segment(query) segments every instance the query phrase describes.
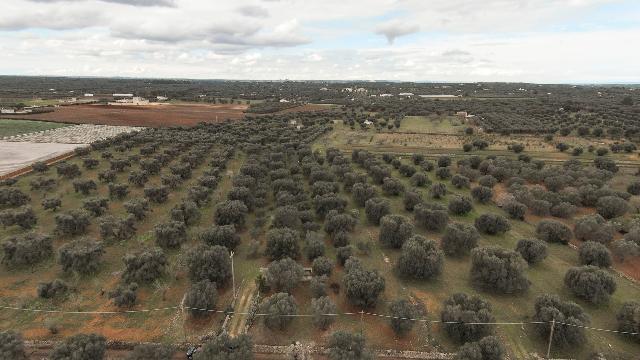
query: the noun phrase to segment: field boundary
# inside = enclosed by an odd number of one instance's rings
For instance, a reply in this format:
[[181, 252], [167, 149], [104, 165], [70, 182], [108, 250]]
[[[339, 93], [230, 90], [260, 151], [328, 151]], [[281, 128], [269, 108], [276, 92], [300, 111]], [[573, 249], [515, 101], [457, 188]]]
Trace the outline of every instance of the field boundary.
[[[4, 180], [6, 179], [18, 177], [32, 172], [33, 170], [32, 165], [30, 165], [13, 171], [6, 174], [0, 175], [0, 180]], [[60, 161], [66, 160], [75, 156], [75, 151], [71, 151], [64, 153], [48, 159], [44, 160], [47, 165], [51, 165]]]

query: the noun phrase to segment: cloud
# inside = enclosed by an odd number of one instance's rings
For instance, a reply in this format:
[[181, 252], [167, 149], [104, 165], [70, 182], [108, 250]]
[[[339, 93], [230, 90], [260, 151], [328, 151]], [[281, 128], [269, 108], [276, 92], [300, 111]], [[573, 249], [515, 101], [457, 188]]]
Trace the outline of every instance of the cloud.
[[258, 6], [253, 6], [247, 5], [249, 6], [244, 6], [240, 7], [237, 9], [239, 13], [245, 16], [259, 18], [265, 18], [269, 16], [269, 14], [268, 10], [262, 7]]
[[396, 38], [418, 32], [420, 28], [418, 25], [400, 21], [401, 20], [395, 20], [379, 25], [376, 29], [376, 34], [383, 35], [386, 37], [389, 44], [393, 44]]
[[[175, 7], [175, 0], [96, 0], [103, 2], [121, 4], [125, 5], [138, 6], [145, 6], [152, 7], [150, 6], [171, 7]], [[89, 0], [27, 0], [29, 1], [43, 3], [73, 2], [78, 2], [87, 1]]]

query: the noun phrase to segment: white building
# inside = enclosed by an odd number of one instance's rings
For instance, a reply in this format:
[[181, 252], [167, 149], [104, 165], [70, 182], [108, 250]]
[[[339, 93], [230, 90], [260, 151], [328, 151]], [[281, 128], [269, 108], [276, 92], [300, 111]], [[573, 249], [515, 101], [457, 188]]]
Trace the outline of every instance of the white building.
[[92, 97], [95, 95], [91, 93], [86, 93], [85, 92], [84, 97]]

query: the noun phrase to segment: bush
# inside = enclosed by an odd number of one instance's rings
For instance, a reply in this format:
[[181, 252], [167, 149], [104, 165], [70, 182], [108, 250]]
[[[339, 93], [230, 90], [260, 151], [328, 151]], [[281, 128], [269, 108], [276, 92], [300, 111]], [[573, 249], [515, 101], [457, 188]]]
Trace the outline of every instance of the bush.
[[56, 186], [56, 181], [52, 178], [47, 178], [39, 177], [30, 181], [30, 185], [31, 191], [39, 191], [37, 190], [49, 191], [53, 190]]
[[389, 309], [391, 317], [390, 322], [391, 327], [396, 335], [402, 337], [411, 331], [415, 323], [414, 319], [419, 316], [418, 310], [416, 308], [408, 299], [399, 299], [391, 302]]
[[268, 315], [264, 316], [264, 323], [267, 328], [274, 330], [284, 330], [292, 321], [294, 317], [286, 315], [295, 315], [297, 312], [297, 306], [295, 300], [292, 295], [280, 292], [281, 293], [276, 293], [264, 299], [260, 307], [260, 311]]
[[236, 232], [235, 225], [221, 225], [223, 226], [212, 225], [198, 234], [199, 240], [206, 244], [211, 246], [218, 245], [223, 246], [230, 250], [235, 249], [239, 245], [240, 241], [240, 236]]
[[525, 215], [527, 208], [527, 206], [517, 201], [514, 200], [506, 202], [503, 206], [503, 208], [507, 213], [511, 219], [524, 220]]
[[16, 225], [24, 229], [30, 229], [34, 227], [37, 222], [37, 218], [33, 209], [29, 206], [24, 206], [17, 209], [7, 209], [0, 212], [0, 223], [5, 227]]
[[487, 203], [491, 200], [493, 196], [493, 192], [491, 188], [482, 186], [478, 186], [471, 189], [471, 194], [474, 199], [479, 202], [483, 204]]
[[444, 253], [450, 256], [460, 256], [468, 254], [471, 250], [476, 247], [480, 236], [475, 227], [469, 225], [458, 223], [452, 223], [447, 226], [445, 233], [442, 239], [441, 245]]
[[193, 317], [202, 317], [211, 314], [214, 310], [215, 312], [218, 295], [216, 285], [216, 283], [206, 279], [205, 279], [192, 283], [186, 294], [184, 303], [186, 308], [187, 308]]
[[330, 276], [333, 269], [333, 264], [327, 257], [321, 256], [313, 260], [312, 265], [312, 273], [316, 276]]
[[410, 179], [411, 186], [422, 187], [430, 184], [431, 182], [426, 174], [422, 172], [417, 172]]
[[177, 204], [172, 208], [170, 212], [170, 216], [171, 220], [184, 223], [187, 226], [193, 225], [199, 221], [200, 217], [200, 211], [197, 204], [195, 202], [187, 200], [183, 200], [182, 202]]
[[148, 186], [144, 188], [144, 196], [150, 201], [154, 203], [158, 203], [158, 204], [166, 202], [168, 200], [169, 190], [168, 186]]
[[508, 220], [502, 216], [497, 214], [487, 213], [488, 214], [483, 214], [476, 218], [474, 224], [478, 231], [491, 235], [495, 235], [500, 233], [504, 233], [510, 230], [511, 226]]
[[404, 195], [403, 202], [405, 210], [410, 211], [410, 212], [414, 210], [415, 206], [421, 203], [422, 203], [422, 195], [414, 189], [409, 189], [411, 190], [406, 191]]
[[606, 219], [610, 219], [622, 216], [629, 210], [629, 206], [627, 201], [616, 196], [605, 196], [597, 199], [596, 207], [597, 213]]
[[587, 241], [582, 244], [579, 249], [578, 256], [579, 254], [579, 261], [581, 265], [590, 265], [605, 268], [609, 268], [612, 264], [612, 258], [611, 253], [607, 247], [600, 243], [592, 241]]
[[422, 279], [429, 279], [441, 274], [444, 262], [444, 257], [443, 252], [438, 249], [435, 241], [427, 239], [419, 235], [414, 235], [405, 242], [402, 247], [402, 251], [397, 264], [397, 269], [400, 275], [407, 278]]
[[483, 187], [492, 188], [499, 182], [496, 178], [491, 175], [484, 175], [479, 178], [478, 179], [478, 183]]
[[48, 171], [49, 167], [46, 162], [42, 161], [37, 161], [33, 163], [32, 166], [33, 171], [40, 173], [44, 173], [44, 172]]
[[288, 257], [293, 259], [297, 259], [300, 253], [300, 249], [298, 243], [298, 232], [288, 228], [281, 228], [279, 229], [271, 229], [267, 234], [267, 242], [265, 251], [265, 255], [269, 257], [272, 260], [279, 260]]
[[88, 195], [91, 191], [96, 191], [97, 189], [97, 184], [92, 180], [85, 180], [79, 179], [74, 181], [73, 182], [73, 186], [75, 193], [80, 193], [84, 195]]
[[376, 225], [380, 225], [380, 219], [386, 215], [388, 215], [390, 212], [391, 205], [389, 200], [381, 197], [375, 197], [366, 201], [365, 206], [365, 213], [369, 222]]
[[448, 222], [449, 218], [447, 210], [443, 207], [434, 203], [432, 204], [419, 204], [414, 209], [414, 217], [417, 225], [431, 231], [442, 231]]
[[476, 342], [470, 342], [463, 345], [458, 351], [455, 359], [460, 360], [502, 360], [505, 352], [507, 352], [497, 336], [487, 336]]
[[186, 227], [183, 222], [173, 221], [163, 223], [159, 223], [154, 226], [154, 232], [156, 240], [156, 244], [161, 247], [164, 248], [174, 249], [179, 247], [183, 243], [187, 240], [187, 236]]
[[404, 186], [400, 180], [394, 178], [388, 177], [383, 179], [383, 182], [382, 187], [383, 191], [386, 195], [395, 196], [399, 195], [404, 192]]
[[565, 348], [569, 346], [578, 346], [586, 341], [584, 326], [588, 325], [589, 319], [587, 315], [580, 306], [573, 302], [567, 301], [563, 301], [556, 295], [544, 294], [537, 297], [535, 303], [535, 313], [532, 320], [542, 322], [535, 325], [538, 334], [545, 340], [549, 338], [550, 334], [550, 323], [555, 320], [554, 332], [552, 339], [552, 345]]
[[529, 265], [533, 265], [538, 263], [545, 259], [548, 255], [548, 251], [546, 243], [540, 240], [536, 239], [520, 239], [517, 244], [515, 251], [519, 253], [522, 257]]
[[109, 202], [107, 198], [91, 198], [83, 201], [83, 208], [89, 212], [92, 215], [96, 217], [103, 215], [108, 209]]
[[440, 167], [436, 169], [435, 174], [439, 179], [444, 180], [451, 178], [451, 171], [449, 167]]
[[147, 216], [147, 212], [151, 210], [148, 200], [141, 198], [135, 198], [137, 199], [132, 199], [124, 203], [123, 205], [127, 213], [132, 215], [138, 220], [142, 220]]
[[555, 217], [567, 219], [573, 217], [577, 210], [576, 206], [570, 203], [566, 202], [560, 202], [560, 203], [552, 206], [550, 210], [551, 215]]
[[361, 334], [354, 334], [343, 331], [336, 331], [331, 336], [328, 343], [329, 355], [329, 360], [371, 360], [375, 358], [366, 348], [365, 337]]
[[443, 183], [439, 182], [435, 183], [431, 186], [430, 191], [431, 197], [435, 199], [439, 199], [445, 196], [447, 192], [447, 188], [445, 184]]
[[215, 216], [215, 220], [216, 224], [221, 225], [234, 225], [238, 228], [242, 228], [244, 226], [247, 213], [248, 213], [248, 209], [244, 203], [240, 201], [236, 200], [221, 202], [216, 209]]
[[146, 171], [142, 170], [140, 171], [131, 171], [129, 174], [128, 179], [129, 183], [130, 183], [139, 187], [143, 187], [148, 181], [149, 179], [149, 175]]
[[88, 239], [81, 239], [63, 244], [59, 249], [59, 262], [65, 272], [73, 271], [78, 273], [85, 274], [96, 272], [100, 264], [101, 259], [105, 252], [102, 243]]
[[325, 314], [335, 314], [337, 310], [336, 306], [331, 299], [327, 296], [321, 296], [323, 297], [313, 298], [311, 302], [311, 307], [313, 315], [312, 319], [314, 326], [322, 330], [326, 330], [335, 320], [335, 316]]
[[163, 276], [166, 272], [168, 261], [166, 256], [161, 248], [147, 248], [132, 254], [127, 254], [124, 258], [125, 269], [122, 275], [123, 281], [127, 283], [150, 283]]
[[70, 287], [62, 280], [58, 279], [54, 279], [53, 281], [40, 283], [37, 288], [37, 293], [39, 297], [49, 299], [59, 297], [67, 293]]
[[108, 297], [113, 300], [114, 305], [118, 307], [130, 307], [134, 305], [137, 299], [137, 295], [136, 293], [138, 286], [136, 283], [131, 283], [125, 286], [121, 285], [117, 287], [114, 291], [109, 292]]
[[161, 175], [161, 184], [171, 189], [176, 189], [180, 184], [183, 181], [181, 177], [177, 175], [171, 174], [165, 174]]
[[568, 244], [571, 239], [573, 235], [570, 228], [566, 225], [560, 222], [552, 220], [541, 220], [536, 227], [536, 235], [538, 239], [548, 242], [555, 243]]
[[214, 283], [219, 287], [224, 286], [231, 277], [231, 261], [228, 250], [224, 247], [220, 246], [209, 246], [202, 244], [188, 250], [186, 257], [187, 265], [189, 277], [193, 283], [204, 280], [208, 280]]
[[400, 215], [385, 215], [380, 222], [379, 240], [384, 247], [400, 248], [407, 239], [413, 235], [414, 228], [409, 219]]
[[80, 235], [85, 233], [90, 223], [90, 213], [85, 210], [74, 209], [67, 212], [55, 215], [54, 219], [56, 224], [55, 233], [64, 236], [73, 236]]
[[109, 183], [108, 187], [109, 191], [109, 197], [112, 199], [124, 199], [129, 193], [128, 185], [124, 184]]
[[24, 346], [24, 342], [21, 334], [15, 332], [11, 330], [0, 332], [0, 358], [4, 360], [21, 359], [27, 359], [27, 357]]
[[80, 168], [75, 164], [71, 164], [66, 162], [62, 162], [56, 165], [56, 171], [58, 175], [58, 176], [70, 179], [80, 176], [81, 174]]
[[463, 293], [458, 293], [452, 295], [444, 301], [440, 319], [444, 322], [443, 326], [448, 336], [458, 343], [463, 343], [471, 341], [476, 341], [484, 337], [492, 334], [494, 330], [494, 325], [477, 323], [491, 323], [495, 321], [495, 317], [492, 314], [492, 308], [490, 303], [482, 299], [476, 295], [470, 296]]
[[106, 170], [103, 172], [98, 173], [98, 179], [103, 183], [109, 183], [115, 181], [117, 175], [115, 171], [111, 170]]
[[459, 195], [454, 195], [449, 201], [448, 207], [450, 212], [455, 215], [465, 215], [469, 213], [473, 208], [472, 202], [468, 197]]
[[457, 174], [452, 177], [451, 182], [456, 188], [460, 189], [464, 188], [468, 188], [470, 185], [470, 181], [468, 177]]
[[176, 349], [172, 345], [158, 344], [139, 344], [134, 347], [132, 351], [127, 355], [126, 360], [142, 360], [165, 359], [172, 359], [176, 353]]
[[511, 293], [520, 292], [528, 289], [530, 283], [525, 276], [525, 271], [527, 264], [520, 255], [519, 253], [501, 248], [492, 246], [473, 249], [471, 255], [472, 264], [470, 272], [473, 283], [485, 289], [502, 293]]
[[635, 333], [634, 335], [628, 334], [624, 334], [627, 336], [640, 342], [640, 302], [636, 301], [629, 301], [624, 303], [620, 310], [618, 312], [616, 316], [619, 331], [629, 333]]
[[606, 271], [594, 266], [583, 266], [581, 267], [573, 267], [569, 269], [565, 275], [564, 282], [567, 287], [571, 290], [573, 294], [577, 297], [595, 304], [601, 304], [607, 302], [610, 295], [614, 293], [616, 289], [616, 282], [612, 275]]
[[13, 236], [6, 239], [2, 244], [3, 254], [2, 263], [13, 266], [17, 266], [32, 265], [40, 262], [52, 256], [53, 252], [52, 238], [48, 235], [33, 232], [20, 236]]
[[345, 274], [343, 277], [343, 281], [346, 291], [347, 298], [351, 304], [363, 308], [369, 308], [375, 306], [379, 296], [385, 290], [385, 279], [375, 270], [370, 270], [364, 269], [360, 262], [354, 258], [349, 258], [345, 263]]
[[61, 199], [59, 198], [46, 198], [42, 200], [42, 206], [44, 210], [53, 210], [54, 212], [58, 210], [62, 205]]
[[341, 266], [345, 266], [346, 262], [353, 254], [353, 248], [350, 246], [344, 246], [342, 247], [336, 248], [336, 257], [337, 263], [341, 265]]
[[106, 340], [103, 336], [95, 334], [78, 334], [67, 338], [61, 343], [55, 346], [50, 356], [52, 360], [66, 360], [70, 359], [77, 360], [99, 360], [103, 359], [106, 348]]
[[242, 334], [232, 338], [226, 333], [224, 332], [206, 343], [200, 349], [194, 356], [194, 360], [208, 360], [212, 359], [229, 360], [253, 360], [254, 358], [252, 341], [249, 335]]
[[291, 292], [297, 286], [304, 276], [304, 270], [302, 266], [295, 261], [289, 258], [282, 258], [284, 259], [274, 261], [270, 263], [264, 275], [266, 281], [273, 290], [278, 291]]

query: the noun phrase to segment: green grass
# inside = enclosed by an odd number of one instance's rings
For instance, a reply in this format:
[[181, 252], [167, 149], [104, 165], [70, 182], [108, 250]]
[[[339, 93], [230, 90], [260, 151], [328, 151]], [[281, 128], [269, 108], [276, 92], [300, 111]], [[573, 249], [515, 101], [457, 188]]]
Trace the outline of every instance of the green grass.
[[69, 126], [68, 124], [60, 123], [49, 122], [39, 121], [23, 120], [5, 119], [0, 119], [0, 137], [13, 136], [28, 133], [41, 131], [59, 128]]
[[399, 132], [433, 133], [440, 133], [455, 134], [463, 131], [465, 127], [463, 123], [455, 116], [405, 116], [398, 131]]

